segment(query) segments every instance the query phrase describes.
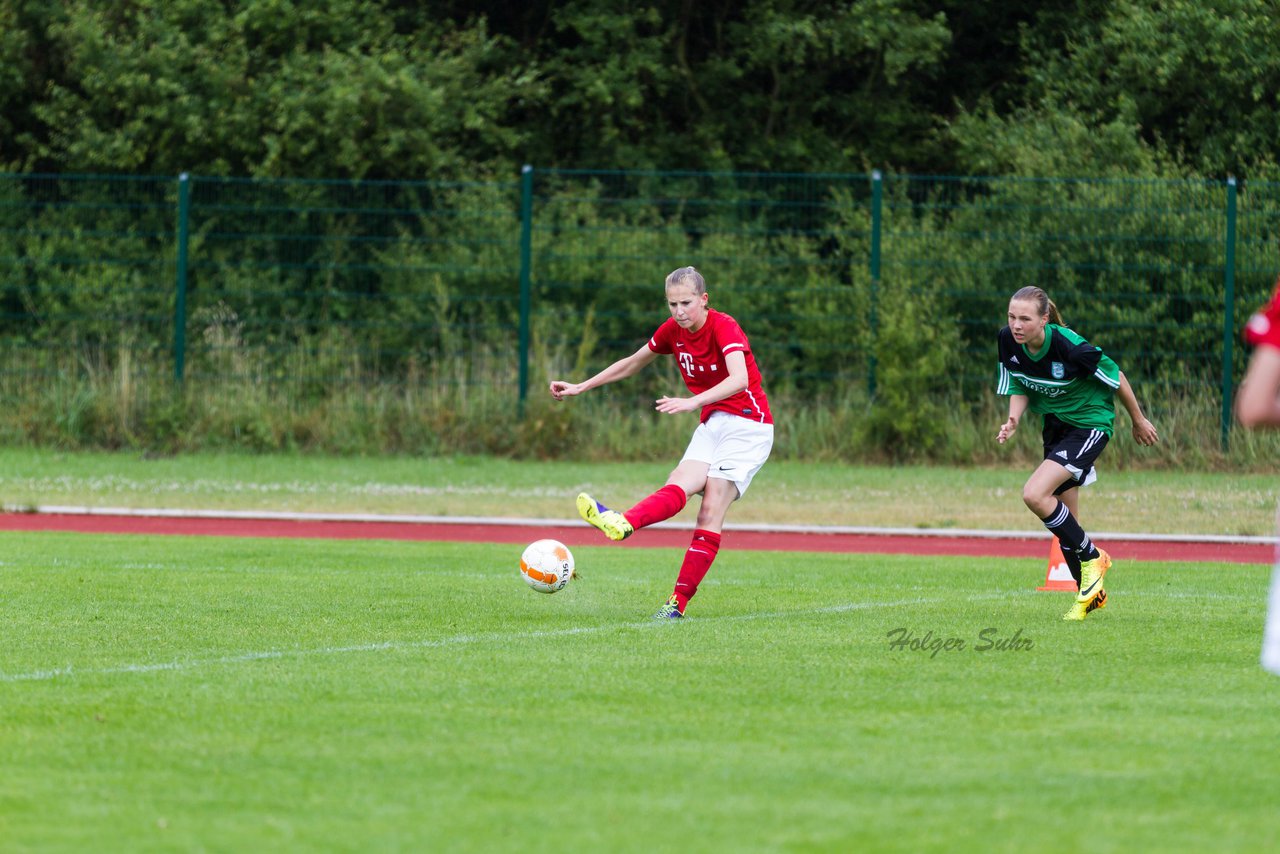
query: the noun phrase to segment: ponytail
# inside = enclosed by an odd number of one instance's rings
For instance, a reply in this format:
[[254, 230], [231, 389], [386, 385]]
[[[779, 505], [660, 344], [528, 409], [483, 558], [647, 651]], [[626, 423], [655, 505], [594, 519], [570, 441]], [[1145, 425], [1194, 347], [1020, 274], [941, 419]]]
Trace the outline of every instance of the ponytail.
[[1048, 303], [1048, 310], [1049, 322], [1056, 325], [1061, 326], [1065, 325], [1062, 319], [1059, 311], [1055, 303], [1046, 294], [1046, 299]]

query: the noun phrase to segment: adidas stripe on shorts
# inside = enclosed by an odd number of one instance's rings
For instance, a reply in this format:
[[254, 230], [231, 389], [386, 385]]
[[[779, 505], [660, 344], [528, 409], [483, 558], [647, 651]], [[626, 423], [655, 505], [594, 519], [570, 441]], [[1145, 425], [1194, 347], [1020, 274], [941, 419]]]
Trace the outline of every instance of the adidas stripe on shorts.
[[1044, 458], [1061, 464], [1072, 474], [1072, 479], [1063, 483], [1054, 493], [1059, 494], [1071, 488], [1088, 485], [1096, 480], [1095, 461], [1109, 441], [1108, 435], [1100, 430], [1075, 426], [1064, 422], [1052, 415], [1045, 415], [1043, 436]]

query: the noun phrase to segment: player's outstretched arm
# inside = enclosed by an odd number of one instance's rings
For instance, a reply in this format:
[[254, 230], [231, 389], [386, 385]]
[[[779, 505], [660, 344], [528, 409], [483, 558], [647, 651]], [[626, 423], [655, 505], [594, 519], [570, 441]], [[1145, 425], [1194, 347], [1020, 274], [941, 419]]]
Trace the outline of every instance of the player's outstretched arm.
[[1121, 371], [1119, 375], [1120, 383], [1118, 393], [1121, 403], [1128, 413], [1132, 424], [1132, 433], [1135, 440], [1140, 445], [1149, 446], [1157, 443], [1159, 439], [1155, 426], [1144, 415], [1126, 375]]
[[655, 359], [657, 355], [646, 344], [634, 353], [615, 362], [592, 377], [580, 383], [572, 383], [561, 380], [552, 380], [549, 385], [550, 393], [554, 399], [559, 400], [580, 394], [590, 389], [632, 376]]

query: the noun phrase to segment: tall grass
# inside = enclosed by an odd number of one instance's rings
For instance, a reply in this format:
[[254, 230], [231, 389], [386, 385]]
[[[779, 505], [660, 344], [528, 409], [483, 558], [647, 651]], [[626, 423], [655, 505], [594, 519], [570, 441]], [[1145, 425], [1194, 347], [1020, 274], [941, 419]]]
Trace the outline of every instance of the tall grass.
[[[653, 398], [681, 387], [661, 370], [557, 404], [544, 392], [547, 377], [583, 375], [580, 368], [562, 368], [563, 354], [535, 353], [527, 399], [521, 405], [516, 380], [514, 347], [483, 349], [470, 355], [411, 364], [390, 380], [331, 341], [324, 352], [299, 348], [284, 355], [238, 354], [226, 374], [197, 373], [177, 384], [164, 355], [121, 348], [113, 352], [57, 356], [11, 352], [0, 382], [0, 443], [74, 450], [129, 449], [155, 454], [218, 450], [293, 451], [341, 454], [489, 454], [514, 458], [636, 461], [672, 458], [688, 440], [693, 418], [662, 416], [652, 409]], [[883, 402], [870, 400], [859, 382], [835, 383], [821, 395], [786, 387], [769, 390], [777, 426], [774, 459], [870, 463], [935, 463], [951, 465], [1030, 464], [1040, 457], [1038, 421], [1031, 417], [1009, 447], [999, 447], [993, 437], [1005, 417], [1005, 400], [987, 391], [970, 400], [944, 393], [927, 401], [934, 415], [929, 443], [916, 443], [910, 435], [888, 437], [868, 425], [887, 420]], [[1142, 448], [1130, 439], [1128, 415], [1120, 411], [1106, 461], [1111, 468], [1270, 472], [1280, 456], [1280, 435], [1232, 429], [1227, 449], [1221, 444], [1221, 406], [1216, 392], [1196, 395], [1174, 387], [1139, 390], [1162, 439], [1155, 448]]]

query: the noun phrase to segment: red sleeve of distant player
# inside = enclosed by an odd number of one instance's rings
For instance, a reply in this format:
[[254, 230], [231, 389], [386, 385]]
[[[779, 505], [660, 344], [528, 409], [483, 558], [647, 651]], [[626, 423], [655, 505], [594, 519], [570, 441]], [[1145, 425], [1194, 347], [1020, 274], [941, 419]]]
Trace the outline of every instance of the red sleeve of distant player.
[[679, 328], [673, 318], [668, 318], [653, 335], [648, 343], [650, 350], [659, 354], [673, 354], [675, 337]]
[[1244, 336], [1247, 343], [1256, 346], [1268, 346], [1273, 348], [1280, 349], [1280, 280], [1277, 280], [1276, 290], [1268, 304], [1262, 307], [1250, 317], [1244, 331]]

